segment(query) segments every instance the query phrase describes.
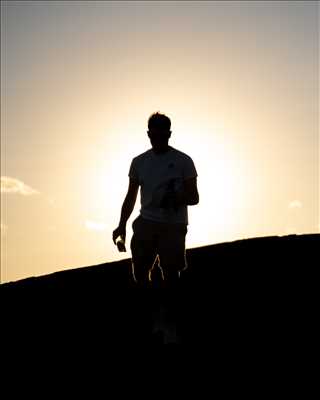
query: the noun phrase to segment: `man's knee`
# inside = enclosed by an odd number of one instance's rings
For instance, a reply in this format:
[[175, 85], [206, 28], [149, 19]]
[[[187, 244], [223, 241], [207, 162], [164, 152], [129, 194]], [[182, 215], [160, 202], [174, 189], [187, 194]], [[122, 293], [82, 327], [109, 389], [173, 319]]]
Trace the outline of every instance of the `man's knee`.
[[185, 254], [180, 254], [175, 257], [168, 257], [166, 253], [161, 260], [161, 254], [160, 257], [160, 262], [161, 268], [163, 272], [163, 277], [165, 281], [169, 282], [173, 285], [177, 284], [179, 281], [180, 275], [180, 271], [184, 270], [187, 266]]
[[169, 268], [171, 267], [165, 267], [167, 268], [163, 268], [163, 286], [169, 288], [176, 288], [179, 283], [179, 279], [180, 275], [179, 270], [178, 271], [176, 267]]
[[150, 287], [149, 270], [145, 267], [140, 267], [136, 265], [132, 264], [132, 275], [133, 281], [136, 287]]

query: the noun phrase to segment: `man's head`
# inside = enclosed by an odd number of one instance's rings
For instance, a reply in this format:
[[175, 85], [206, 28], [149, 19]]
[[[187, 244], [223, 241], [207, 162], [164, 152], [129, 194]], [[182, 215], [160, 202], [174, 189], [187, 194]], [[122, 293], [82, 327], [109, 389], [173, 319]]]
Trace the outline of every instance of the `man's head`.
[[168, 141], [171, 135], [171, 120], [165, 115], [157, 112], [152, 114], [149, 118], [148, 123], [148, 136], [150, 139], [153, 149], [157, 152], [161, 152], [167, 150], [168, 146]]

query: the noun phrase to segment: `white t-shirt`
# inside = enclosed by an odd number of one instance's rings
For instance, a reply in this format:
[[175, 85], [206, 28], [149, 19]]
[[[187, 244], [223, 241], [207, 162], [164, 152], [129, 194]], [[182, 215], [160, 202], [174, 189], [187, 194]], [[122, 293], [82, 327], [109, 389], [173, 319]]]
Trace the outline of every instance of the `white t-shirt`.
[[165, 194], [170, 188], [176, 191], [182, 190], [183, 186], [183, 181], [189, 178], [197, 177], [197, 172], [192, 159], [186, 154], [169, 146], [169, 150], [165, 153], [161, 154], [157, 154], [151, 149], [139, 155], [132, 160], [129, 172], [129, 177], [137, 181], [141, 188], [141, 205], [140, 214], [143, 218], [159, 222], [188, 224], [188, 213], [186, 204], [179, 206], [176, 210], [172, 208], [167, 209], [159, 207]]

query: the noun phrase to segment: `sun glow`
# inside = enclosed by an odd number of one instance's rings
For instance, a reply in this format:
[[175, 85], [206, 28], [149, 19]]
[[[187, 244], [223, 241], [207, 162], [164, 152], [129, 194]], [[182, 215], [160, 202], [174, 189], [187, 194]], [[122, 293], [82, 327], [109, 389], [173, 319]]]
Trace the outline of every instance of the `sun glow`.
[[[169, 142], [171, 146], [189, 155], [194, 161], [198, 174], [198, 187], [200, 198], [199, 204], [188, 208], [189, 212], [189, 223], [187, 239], [187, 247], [194, 247], [226, 240], [232, 236], [236, 237], [243, 235], [239, 227], [243, 221], [243, 208], [249, 183], [248, 174], [239, 149], [235, 147], [227, 132], [218, 127], [207, 126], [203, 127], [185, 126], [177, 123], [172, 131], [172, 136]], [[93, 174], [92, 190], [88, 203], [93, 209], [93, 213], [87, 217], [105, 223], [109, 234], [119, 221], [121, 208], [128, 186], [129, 179], [128, 174], [132, 158], [151, 147], [146, 134], [140, 130], [129, 127], [124, 131], [128, 132], [125, 140], [121, 142], [114, 140], [113, 145], [114, 150], [111, 156], [101, 160]], [[135, 208], [127, 226], [127, 243], [132, 235], [130, 222], [138, 215], [140, 207], [140, 194], [138, 196]]]
[[189, 247], [209, 244], [219, 241], [223, 241], [226, 237], [241, 235], [239, 227], [243, 222], [243, 210], [249, 183], [249, 174], [244, 161], [241, 156], [241, 152], [230, 139], [228, 133], [223, 128], [210, 126], [197, 128], [188, 126], [183, 128], [177, 142], [177, 148], [191, 156], [195, 163], [198, 174], [198, 187], [200, 200], [198, 205], [189, 207], [189, 224], [188, 243]]

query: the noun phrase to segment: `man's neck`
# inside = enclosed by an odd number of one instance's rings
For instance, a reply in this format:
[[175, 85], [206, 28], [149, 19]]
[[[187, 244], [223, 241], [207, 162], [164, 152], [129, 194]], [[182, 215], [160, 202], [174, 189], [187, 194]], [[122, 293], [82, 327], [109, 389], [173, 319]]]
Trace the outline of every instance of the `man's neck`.
[[152, 148], [153, 152], [157, 155], [159, 155], [167, 153], [171, 148], [170, 146], [165, 147], [167, 148], [160, 149], [156, 149]]

